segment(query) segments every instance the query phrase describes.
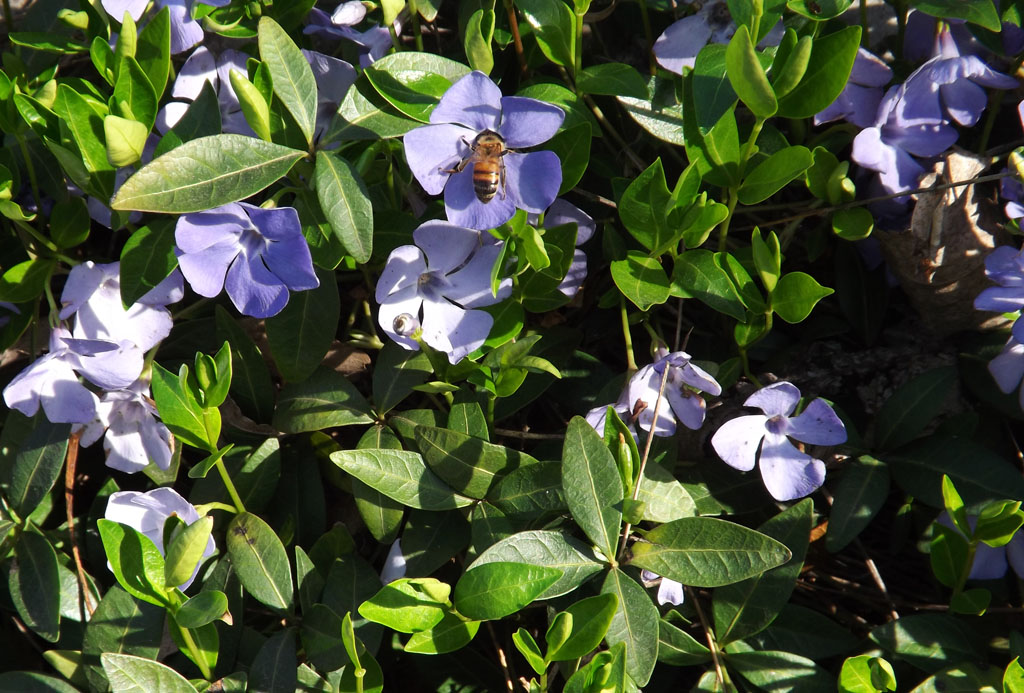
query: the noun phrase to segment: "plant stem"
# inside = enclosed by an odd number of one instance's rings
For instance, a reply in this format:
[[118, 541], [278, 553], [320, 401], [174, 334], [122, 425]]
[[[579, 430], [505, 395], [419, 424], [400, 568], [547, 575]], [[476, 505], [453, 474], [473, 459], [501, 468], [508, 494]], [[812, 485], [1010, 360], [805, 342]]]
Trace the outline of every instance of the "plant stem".
[[13, 13], [9, 0], [3, 0], [3, 8], [5, 29], [8, 34], [16, 30], [13, 19]]
[[867, 0], [860, 0], [860, 20], [862, 28], [862, 36], [861, 45], [866, 47], [870, 45], [869, 40], [869, 26], [868, 7]]
[[638, 4], [645, 37], [645, 48], [649, 63], [649, 71], [652, 76], [656, 75], [657, 65], [653, 50], [653, 34], [646, 2], [641, 0]]
[[90, 616], [95, 612], [96, 606], [82, 562], [80, 548], [76, 537], [73, 511], [74, 489], [80, 433], [73, 433], [69, 436], [66, 460], [65, 481], [65, 491], [66, 517], [70, 544], [77, 574], [81, 599], [81, 606], [83, 622], [87, 621], [87, 616], [84, 611]]
[[247, 511], [228, 473], [221, 456], [217, 461], [215, 465], [238, 513], [243, 513]]
[[182, 627], [175, 622], [183, 641], [191, 654], [204, 679], [210, 682], [212, 674], [204, 658], [200, 652], [190, 632], [187, 628]]
[[687, 591], [690, 592], [690, 600], [694, 605], [700, 621], [705, 633], [718, 680], [722, 687], [724, 693], [735, 693], [736, 689], [735, 685], [732, 683], [727, 671], [720, 661], [720, 651], [709, 623], [704, 613], [699, 601], [698, 596], [691, 588], [687, 587]]
[[574, 60], [573, 79], [575, 88], [577, 95], [581, 95], [578, 85], [578, 81], [582, 70], [582, 52], [583, 40], [582, 36], [583, 28], [583, 13], [576, 11], [574, 14], [575, 19], [574, 32], [575, 36], [574, 53]]
[[627, 366], [627, 377], [638, 369], [636, 364], [628, 319], [628, 314], [625, 300], [623, 297], [620, 301], [620, 312], [624, 341]]
[[953, 598], [962, 592], [970, 573], [978, 546], [978, 541], [969, 539], [967, 556], [953, 592]]
[[725, 252], [727, 248], [727, 240], [729, 229], [738, 201], [738, 196], [735, 189], [731, 188], [727, 190], [727, 216], [720, 226], [719, 235], [719, 241], [718, 248], [719, 252]]
[[424, 49], [420, 26], [419, 17], [416, 0], [407, 0], [407, 6], [413, 28], [414, 39], [417, 50], [422, 52]]
[[528, 68], [525, 57], [523, 46], [513, 2], [512, 0], [504, 0], [504, 4], [506, 8], [508, 16], [509, 24], [513, 38], [514, 49], [520, 66], [521, 77], [525, 77], [528, 72]]
[[[41, 209], [41, 198], [36, 171], [29, 152], [26, 138], [20, 134], [16, 136], [25, 164], [28, 175], [33, 196], [36, 205], [37, 211]], [[5, 14], [9, 6], [8, 0], [4, 0], [5, 10]]]

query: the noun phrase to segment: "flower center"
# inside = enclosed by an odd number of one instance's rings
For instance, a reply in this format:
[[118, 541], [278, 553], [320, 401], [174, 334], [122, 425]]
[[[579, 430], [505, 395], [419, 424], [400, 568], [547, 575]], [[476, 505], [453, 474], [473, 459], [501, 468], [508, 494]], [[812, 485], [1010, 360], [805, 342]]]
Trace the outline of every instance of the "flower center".
[[424, 297], [429, 299], [438, 300], [442, 298], [444, 290], [450, 285], [444, 274], [436, 270], [428, 270], [420, 275], [417, 280], [419, 293]]
[[721, 31], [729, 28], [732, 23], [732, 19], [726, 2], [721, 1], [717, 1], [712, 3], [709, 11], [706, 16], [709, 25], [713, 31]]
[[768, 432], [774, 434], [785, 434], [789, 428], [789, 420], [785, 415], [777, 414], [768, 418], [765, 424], [765, 427]]

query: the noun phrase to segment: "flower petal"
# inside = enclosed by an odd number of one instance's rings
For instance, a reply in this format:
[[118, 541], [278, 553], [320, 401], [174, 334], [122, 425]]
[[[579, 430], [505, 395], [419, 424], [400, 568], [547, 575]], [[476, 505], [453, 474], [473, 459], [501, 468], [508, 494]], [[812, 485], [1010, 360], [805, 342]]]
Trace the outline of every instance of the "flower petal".
[[101, 0], [101, 4], [107, 14], [118, 22], [122, 22], [125, 12], [128, 12], [136, 22], [140, 19], [148, 4], [148, 0]]
[[711, 443], [716, 452], [722, 460], [739, 471], [749, 471], [754, 468], [758, 446], [766, 434], [765, 427], [767, 417], [760, 415], [748, 415], [733, 419], [720, 426], [712, 438]]
[[401, 315], [406, 314], [418, 319], [422, 308], [423, 300], [417, 290], [418, 286], [414, 283], [402, 287], [392, 292], [381, 300], [379, 298], [378, 323], [383, 331], [394, 341], [404, 348], [412, 350], [419, 350], [418, 342], [410, 337], [398, 333], [395, 329], [394, 323], [396, 318]]
[[479, 248], [462, 268], [448, 276], [448, 286], [443, 292], [445, 297], [465, 308], [477, 308], [492, 305], [505, 299], [512, 293], [512, 279], [503, 279], [499, 285], [497, 295], [492, 293], [491, 280], [491, 271], [501, 252], [502, 245], [487, 245]]
[[754, 393], [744, 402], [744, 406], [760, 408], [767, 416], [781, 415], [788, 416], [794, 411], [800, 398], [800, 392], [794, 385], [785, 381], [781, 381], [760, 389]]
[[825, 476], [825, 466], [821, 461], [802, 453], [783, 436], [767, 435], [763, 444], [759, 460], [762, 477], [766, 487], [774, 499], [781, 501], [793, 500], [809, 495], [823, 484]]
[[511, 148], [525, 148], [539, 145], [554, 136], [564, 121], [565, 113], [560, 107], [532, 98], [510, 96], [501, 98], [501, 121], [498, 131], [504, 139], [507, 146]]
[[577, 223], [577, 229], [576, 246], [582, 245], [592, 237], [596, 229], [596, 224], [593, 218], [585, 212], [562, 198], [557, 198], [544, 214], [544, 227], [549, 228], [570, 223]]
[[113, 390], [127, 387], [135, 381], [141, 373], [143, 365], [143, 352], [139, 347], [129, 341], [122, 341], [116, 349], [100, 353], [93, 356], [80, 358], [77, 370], [94, 384], [104, 389]]
[[479, 200], [474, 188], [472, 167], [468, 167], [461, 172], [451, 175], [444, 189], [444, 201], [448, 220], [454, 224], [473, 229], [484, 230], [494, 228], [506, 222], [514, 216], [518, 199], [509, 174], [509, 160], [519, 155], [511, 153], [504, 157], [506, 168], [505, 186], [500, 186], [495, 196], [485, 203]]
[[218, 75], [216, 61], [212, 53], [204, 46], [199, 46], [189, 57], [182, 66], [171, 90], [171, 97], [175, 99], [194, 101], [200, 94], [207, 81], [216, 89], [218, 85]]
[[471, 152], [469, 143], [477, 135], [476, 131], [455, 124], [439, 124], [419, 127], [405, 134], [403, 140], [406, 159], [411, 171], [426, 193], [436, 195], [443, 192], [451, 174], [447, 171], [454, 170]]
[[400, 544], [400, 539], [396, 539], [390, 548], [380, 575], [382, 583], [387, 584], [393, 581], [404, 577], [406, 573], [406, 562]]
[[426, 256], [426, 263], [429, 271], [447, 274], [464, 264], [471, 254], [481, 246], [481, 235], [478, 231], [437, 220], [431, 220], [419, 226], [412, 234], [415, 242]]
[[554, 202], [562, 182], [561, 162], [556, 154], [550, 151], [540, 151], [523, 154], [519, 153], [510, 153], [505, 156], [506, 182], [509, 196], [517, 207], [533, 213], [542, 213]]
[[797, 440], [808, 444], [819, 445], [837, 445], [846, 441], [847, 437], [844, 425], [831, 407], [823, 399], [817, 398], [810, 402], [799, 416], [789, 419], [788, 435]]
[[492, 315], [480, 310], [465, 310], [443, 300], [437, 301], [424, 301], [423, 303], [423, 340], [434, 348], [447, 353], [450, 363], [455, 364], [483, 345], [493, 324]]
[[702, 16], [693, 15], [683, 18], [670, 25], [658, 38], [654, 43], [653, 50], [658, 63], [668, 71], [678, 74], [682, 74], [683, 67], [694, 67], [696, 56], [711, 38], [712, 30]]
[[502, 113], [501, 90], [481, 71], [473, 71], [455, 82], [444, 94], [430, 116], [430, 124], [455, 123], [463, 125], [478, 133], [484, 130], [498, 131]]
[[989, 362], [988, 369], [1000, 390], [1004, 393], [1009, 393], [1016, 389], [1024, 376], [1024, 345], [1011, 337], [1000, 353]]
[[958, 80], [956, 83], [940, 85], [940, 94], [948, 115], [959, 124], [970, 127], [978, 122], [987, 105], [988, 98], [986, 91], [976, 84], [967, 80]]
[[289, 292], [279, 278], [269, 271], [259, 256], [246, 256], [242, 254], [237, 257], [228, 270], [225, 281], [225, 288], [232, 302], [239, 311], [245, 315], [258, 318], [270, 317], [280, 312], [288, 302]]
[[678, 605], [683, 603], [685, 597], [683, 585], [676, 581], [663, 577], [659, 586], [657, 596], [658, 604], [663, 605], [667, 604]]
[[410, 288], [416, 289], [419, 276], [427, 270], [426, 263], [422, 250], [413, 245], [407, 245], [399, 247], [392, 251], [378, 280], [375, 291], [375, 299], [378, 304], [382, 304], [388, 296], [400, 290]]
[[163, 0], [164, 6], [168, 8], [170, 17], [171, 41], [171, 55], [177, 54], [185, 51], [203, 41], [204, 33], [201, 24], [191, 17], [189, 10], [185, 5], [185, 0]]

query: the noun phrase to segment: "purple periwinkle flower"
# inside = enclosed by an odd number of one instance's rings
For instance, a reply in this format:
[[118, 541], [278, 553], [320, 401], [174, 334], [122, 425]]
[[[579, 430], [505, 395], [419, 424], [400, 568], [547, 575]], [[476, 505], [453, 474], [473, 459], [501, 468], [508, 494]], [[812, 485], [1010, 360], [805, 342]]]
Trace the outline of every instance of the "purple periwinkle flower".
[[356, 78], [356, 71], [348, 62], [314, 51], [303, 49], [302, 53], [309, 62], [317, 84], [318, 100], [314, 140], [319, 139], [329, 126], [343, 99]]
[[[576, 249], [570, 266], [558, 289], [561, 293], [570, 298], [576, 295], [587, 275], [587, 258], [585, 253], [577, 248], [592, 237], [596, 229], [595, 220], [585, 212], [563, 199], [558, 197], [544, 213], [543, 228], [550, 228], [571, 223], [577, 226]], [[535, 215], [530, 215], [529, 222], [536, 223]]]
[[103, 436], [106, 466], [129, 473], [141, 471], [151, 462], [161, 469], [169, 468], [173, 453], [173, 440], [166, 426], [160, 421], [155, 407], [150, 399], [148, 382], [139, 380], [126, 388], [104, 392], [97, 403], [95, 419], [83, 425], [76, 425], [72, 430], [81, 432], [80, 442], [81, 446], [90, 446]]
[[[330, 15], [316, 8], [311, 9], [307, 17], [308, 24], [304, 29], [304, 33], [326, 36], [330, 38], [347, 40], [355, 45], [359, 54], [360, 67], [366, 67], [385, 55], [393, 47], [388, 27], [374, 26], [363, 32], [353, 28], [365, 19], [366, 9], [362, 2], [351, 0], [341, 3]], [[401, 30], [400, 20], [396, 18], [394, 25], [395, 35], [399, 34]]]
[[210, 83], [217, 94], [221, 117], [222, 132], [254, 136], [254, 132], [247, 122], [230, 81], [230, 70], [238, 70], [242, 75], [247, 75], [246, 54], [232, 49], [223, 50], [217, 58], [204, 46], [199, 46], [189, 57], [181, 68], [171, 90], [171, 96], [174, 100], [167, 103], [158, 114], [156, 125], [158, 132], [165, 133], [175, 126], [185, 114], [193, 101], [198, 98], [206, 83]]
[[[121, 491], [110, 494], [104, 515], [106, 519], [126, 525], [143, 534], [153, 542], [161, 554], [165, 554], [164, 537], [164, 526], [167, 519], [172, 516], [178, 516], [187, 526], [201, 519], [195, 507], [171, 488], [161, 487], [145, 493], [133, 491]], [[215, 553], [216, 546], [212, 535], [208, 540], [207, 545], [191, 577], [178, 587], [185, 591], [193, 582], [203, 561]]]
[[711, 442], [716, 452], [727, 464], [741, 471], [751, 471], [759, 460], [762, 477], [769, 492], [775, 500], [786, 501], [807, 496], [822, 485], [825, 477], [825, 463], [800, 451], [790, 442], [789, 438], [812, 445], [835, 445], [845, 442], [847, 436], [844, 425], [826, 402], [820, 398], [812, 400], [800, 415], [791, 417], [800, 399], [800, 391], [789, 382], [778, 382], [763, 388], [749, 396], [743, 405], [760, 408], [763, 414], [741, 416], [724, 423], [713, 436]]
[[[1011, 336], [999, 354], [989, 362], [988, 369], [1000, 390], [1006, 395], [1018, 388], [1024, 375], [1024, 344], [1015, 337]], [[1024, 388], [1020, 388], [1019, 393], [1019, 404], [1024, 410]]]
[[395, 539], [390, 548], [380, 575], [381, 582], [387, 584], [401, 578], [405, 577], [406, 572], [407, 562], [403, 554], [400, 543], [400, 539]]
[[65, 328], [56, 328], [51, 332], [49, 351], [17, 375], [4, 389], [3, 398], [6, 405], [30, 417], [36, 415], [41, 405], [48, 420], [54, 423], [87, 423], [96, 416], [97, 397], [77, 379], [80, 373], [97, 386], [107, 389], [125, 388], [137, 379], [143, 367], [143, 355], [137, 346], [128, 341], [117, 344], [107, 341], [74, 339]]
[[508, 279], [502, 281], [495, 296], [491, 290], [491, 271], [501, 251], [501, 245], [483, 244], [480, 232], [440, 221], [428, 221], [413, 231], [415, 245], [402, 246], [392, 251], [376, 287], [375, 298], [379, 305], [378, 324], [393, 340], [406, 349], [415, 350], [420, 347], [407, 328], [419, 320], [423, 341], [435, 349], [445, 352], [453, 365], [484, 344], [493, 322], [492, 316], [479, 308], [497, 303], [511, 294], [512, 284]]
[[1018, 87], [1018, 81], [1014, 78], [991, 69], [978, 56], [961, 53], [948, 27], [944, 26], [938, 32], [935, 42], [935, 55], [909, 76], [905, 84], [905, 92], [908, 105], [906, 113], [912, 118], [922, 114], [927, 118], [938, 109], [952, 120], [964, 126], [972, 126], [977, 123], [987, 104], [987, 95], [984, 88], [1011, 89]]
[[182, 277], [176, 270], [126, 310], [123, 306], [120, 291], [120, 263], [100, 264], [88, 261], [73, 268], [69, 274], [61, 298], [60, 319], [65, 320], [74, 315], [75, 325], [72, 334], [78, 340], [104, 340], [118, 343], [127, 340], [143, 351], [149, 350], [168, 335], [172, 327], [171, 315], [165, 306], [181, 300], [184, 294]]
[[[1024, 305], [1024, 251], [1010, 246], [1001, 246], [992, 250], [985, 258], [985, 275], [997, 285], [984, 289], [975, 300], [974, 307], [978, 310], [1006, 313], [1019, 311]], [[1014, 324], [1014, 336], [1019, 341], [1024, 342], [1024, 331]]]
[[[665, 69], [676, 74], [682, 74], [684, 67], [693, 68], [697, 56], [703, 47], [709, 43], [728, 44], [737, 29], [725, 0], [707, 0], [700, 5], [696, 12], [680, 19], [669, 26], [654, 43], [653, 50], [657, 62]], [[759, 43], [759, 47], [777, 44], [783, 36], [784, 28], [780, 20]], [[688, 4], [693, 4], [695, 0], [684, 0]]]
[[[204, 34], [201, 24], [192, 17], [192, 7], [195, 0], [156, 0], [157, 7], [167, 7], [169, 11], [171, 34], [171, 53], [176, 54], [185, 51], [203, 40]], [[104, 9], [114, 20], [121, 22], [126, 12], [137, 22], [149, 5], [149, 0], [100, 0]], [[203, 4], [220, 7], [230, 4], [231, 0], [202, 0]]]
[[[557, 195], [562, 179], [561, 165], [557, 155], [549, 151], [523, 153], [514, 150], [535, 146], [550, 139], [562, 124], [565, 114], [559, 107], [530, 98], [502, 96], [499, 88], [482, 72], [474, 71], [459, 80], [448, 89], [430, 116], [430, 124], [410, 131], [404, 137], [405, 153], [411, 171], [428, 194], [435, 195], [443, 191], [447, 217], [452, 224], [479, 230], [494, 228], [511, 219], [517, 208], [540, 214], [551, 205]], [[497, 164], [502, 172], [496, 194], [486, 202], [481, 200], [474, 189], [473, 170], [476, 165], [472, 146], [477, 136], [487, 132], [494, 133], [503, 141], [504, 151]], [[462, 171], [452, 173], [463, 165]]]
[[854, 139], [851, 157], [859, 165], [878, 172], [881, 184], [888, 193], [899, 193], [913, 189], [926, 170], [914, 157], [929, 157], [937, 155], [949, 148], [957, 139], [958, 133], [944, 118], [936, 100], [912, 105], [905, 91], [906, 84], [891, 86], [879, 105], [874, 125], [863, 130]]
[[[1024, 579], [1024, 534], [1018, 531], [1006, 545], [996, 547], [990, 546], [982, 542], [978, 542], [968, 579], [975, 580], [992, 580], [1002, 578], [1006, 573], [1008, 566], [1012, 568], [1019, 578]], [[955, 530], [959, 535], [964, 536], [955, 525], [947, 512], [943, 511], [937, 519], [938, 523]], [[977, 517], [972, 515], [966, 519], [973, 531], [977, 523]]]
[[879, 58], [863, 48], [859, 48], [847, 85], [832, 104], [814, 116], [815, 126], [840, 119], [844, 119], [862, 128], [873, 126], [883, 94], [883, 88], [892, 79], [892, 70]]
[[1009, 174], [1000, 180], [1000, 195], [1006, 202], [1004, 206], [1004, 212], [1008, 219], [1013, 220], [1024, 217], [1024, 184], [1019, 180], [1011, 175], [1008, 169], [1004, 169], [1004, 173]]
[[[690, 354], [680, 351], [668, 353], [665, 349], [660, 349], [654, 362], [638, 370], [630, 379], [625, 389], [613, 407], [628, 425], [636, 424], [645, 431], [650, 431], [654, 425], [653, 434], [659, 436], [673, 436], [678, 421], [691, 430], [699, 430], [704, 420], [706, 405], [700, 393], [705, 392], [715, 396], [721, 394], [721, 387], [711, 375], [691, 362]], [[603, 433], [605, 415], [607, 406], [592, 409], [585, 418], [599, 433]], [[658, 404], [662, 378], [666, 368], [668, 372], [663, 393], [664, 399]], [[656, 422], [654, 417], [656, 407], [658, 411]]]
[[677, 606], [684, 602], [685, 596], [683, 585], [677, 581], [662, 577], [651, 571], [644, 569], [640, 577], [646, 582], [652, 582], [660, 578], [660, 582], [657, 595], [657, 600], [660, 605], [670, 604]]
[[178, 220], [175, 233], [180, 270], [195, 292], [206, 297], [216, 297], [225, 287], [230, 300], [240, 312], [251, 317], [264, 318], [275, 315], [282, 310], [288, 301], [290, 291], [310, 290], [319, 286], [296, 210], [289, 207], [266, 209], [245, 203], [231, 203], [208, 211], [182, 215]]

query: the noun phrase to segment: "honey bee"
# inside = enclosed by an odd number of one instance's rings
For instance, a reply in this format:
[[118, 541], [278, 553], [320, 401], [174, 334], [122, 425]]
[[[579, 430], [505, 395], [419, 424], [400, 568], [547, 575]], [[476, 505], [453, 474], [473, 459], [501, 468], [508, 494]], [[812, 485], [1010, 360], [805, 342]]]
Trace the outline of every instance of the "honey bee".
[[453, 169], [441, 169], [445, 173], [458, 173], [464, 170], [466, 166], [472, 164], [472, 173], [473, 185], [476, 196], [482, 203], [487, 203], [494, 198], [500, 186], [502, 199], [505, 199], [505, 164], [503, 158], [510, 150], [506, 147], [504, 139], [500, 134], [491, 130], [484, 130], [477, 135], [471, 143], [462, 138], [472, 152]]

